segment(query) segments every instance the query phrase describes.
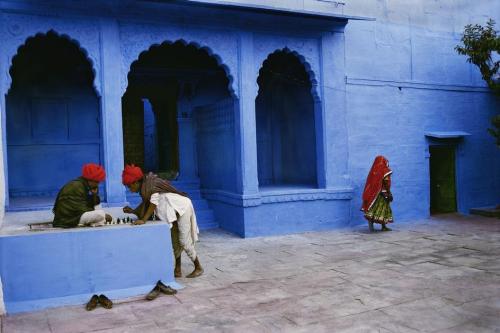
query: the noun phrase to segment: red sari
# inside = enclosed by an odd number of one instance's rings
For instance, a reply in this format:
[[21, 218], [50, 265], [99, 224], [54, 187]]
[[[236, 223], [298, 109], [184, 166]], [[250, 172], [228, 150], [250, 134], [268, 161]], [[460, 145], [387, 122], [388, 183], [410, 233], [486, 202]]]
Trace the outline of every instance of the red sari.
[[[374, 161], [370, 171], [368, 175], [363, 193], [362, 200], [363, 200], [361, 210], [367, 215], [379, 196], [383, 192], [390, 192], [391, 181], [389, 175], [391, 175], [392, 171], [389, 167], [388, 160], [383, 156], [377, 156]], [[392, 222], [392, 211], [390, 219]]]

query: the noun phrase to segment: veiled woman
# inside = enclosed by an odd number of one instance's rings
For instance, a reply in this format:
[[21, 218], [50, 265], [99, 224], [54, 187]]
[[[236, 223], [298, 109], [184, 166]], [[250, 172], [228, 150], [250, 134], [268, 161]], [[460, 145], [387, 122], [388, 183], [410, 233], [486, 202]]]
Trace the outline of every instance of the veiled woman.
[[389, 167], [389, 161], [383, 156], [377, 156], [374, 161], [367, 178], [362, 198], [363, 201], [361, 209], [364, 213], [365, 218], [368, 220], [370, 231], [374, 231], [373, 224], [377, 223], [382, 225], [382, 231], [389, 231], [392, 230], [385, 225], [393, 222], [393, 217], [392, 210], [389, 203], [394, 199], [390, 190], [391, 186], [391, 177], [392, 171]]

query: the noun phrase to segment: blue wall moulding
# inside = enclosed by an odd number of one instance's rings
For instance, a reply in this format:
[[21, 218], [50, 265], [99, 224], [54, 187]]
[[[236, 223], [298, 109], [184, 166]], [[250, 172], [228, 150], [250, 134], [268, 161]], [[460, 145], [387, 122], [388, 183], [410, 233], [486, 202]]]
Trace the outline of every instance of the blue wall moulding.
[[0, 236], [0, 275], [2, 280], [4, 300], [7, 313], [23, 312], [64, 305], [83, 304], [88, 301], [92, 294], [104, 294], [113, 300], [147, 293], [159, 279], [174, 287], [180, 287], [175, 282], [173, 274], [173, 259], [169, 226], [165, 223], [156, 223], [140, 226], [123, 226], [89, 229], [79, 229], [10, 236]]
[[315, 189], [292, 187], [288, 188], [267, 189], [257, 194], [242, 196], [221, 192], [202, 191], [209, 201], [220, 226], [243, 237], [253, 237], [271, 235], [277, 235], [310, 231], [319, 231], [345, 227], [349, 224], [350, 208], [350, 201], [352, 197], [352, 188], [338, 189]]

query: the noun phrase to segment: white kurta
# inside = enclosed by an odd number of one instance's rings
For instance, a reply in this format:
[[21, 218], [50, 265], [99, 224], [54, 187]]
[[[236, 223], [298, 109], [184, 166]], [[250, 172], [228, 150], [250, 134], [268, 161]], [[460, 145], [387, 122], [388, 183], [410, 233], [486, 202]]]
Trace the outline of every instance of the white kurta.
[[[190, 199], [175, 193], [155, 193], [151, 195], [150, 202], [156, 205], [155, 214], [161, 220], [168, 222], [171, 229], [173, 222], [177, 221], [179, 237], [179, 244], [186, 252], [190, 258], [194, 260], [196, 257], [196, 252], [194, 248], [194, 243], [198, 241], [198, 236], [199, 230], [197, 224], [195, 212]], [[173, 241], [174, 250], [176, 257], [180, 256], [180, 251], [176, 247], [177, 240], [175, 238]]]

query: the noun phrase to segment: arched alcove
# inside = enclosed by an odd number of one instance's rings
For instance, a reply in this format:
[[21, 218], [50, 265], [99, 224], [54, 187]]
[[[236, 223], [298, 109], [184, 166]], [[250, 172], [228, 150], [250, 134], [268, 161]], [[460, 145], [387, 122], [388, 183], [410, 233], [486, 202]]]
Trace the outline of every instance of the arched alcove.
[[80, 175], [82, 164], [90, 162], [101, 163], [101, 136], [99, 99], [94, 86], [94, 70], [85, 50], [81, 49], [77, 42], [66, 36], [62, 36], [53, 31], [38, 35], [28, 38], [20, 48], [12, 61], [10, 72], [12, 83], [6, 98], [6, 112], [8, 179], [10, 199], [9, 207], [16, 206], [16, 202], [26, 202], [26, 196], [51, 203], [58, 190], [67, 181]]
[[293, 185], [298, 186], [317, 187], [316, 125], [315, 108], [320, 101], [315, 92], [315, 81], [307, 65], [299, 55], [286, 49], [282, 49], [270, 54], [261, 67], [257, 81], [259, 90], [256, 100], [256, 122], [258, 173], [260, 187]]
[[230, 77], [218, 58], [210, 53], [207, 49], [181, 40], [154, 45], [140, 54], [139, 58], [132, 63], [128, 76], [128, 85], [122, 100], [125, 162], [137, 164], [146, 170], [155, 172], [166, 178], [173, 179], [179, 178], [188, 181], [199, 181], [203, 188], [228, 189], [236, 183], [234, 148], [234, 93], [230, 88]]

